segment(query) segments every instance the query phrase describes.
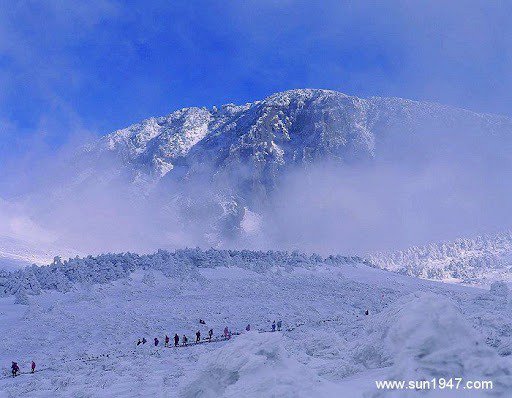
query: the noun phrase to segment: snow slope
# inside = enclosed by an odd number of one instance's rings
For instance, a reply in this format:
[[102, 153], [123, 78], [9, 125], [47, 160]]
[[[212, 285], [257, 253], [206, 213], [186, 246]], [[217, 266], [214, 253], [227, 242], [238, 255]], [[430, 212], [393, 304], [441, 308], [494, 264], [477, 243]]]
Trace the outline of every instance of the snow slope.
[[[424, 394], [412, 391], [382, 393], [375, 388], [374, 380], [402, 378], [462, 377], [494, 381], [493, 396], [483, 392], [463, 393], [467, 397], [508, 396], [512, 393], [511, 361], [512, 345], [512, 308], [506, 285], [494, 284], [492, 291], [421, 280], [368, 267], [356, 259], [337, 263], [316, 257], [293, 261], [282, 253], [265, 255], [249, 252], [236, 252], [231, 261], [212, 263], [211, 259], [224, 257], [212, 250], [207, 256], [195, 251], [181, 254], [181, 261], [162, 263], [152, 256], [123, 275], [114, 255], [109, 266], [106, 257], [101, 260], [100, 274], [118, 276], [91, 281], [80, 268], [94, 263], [94, 258], [72, 266], [67, 280], [75, 280], [67, 290], [51, 288], [34, 295], [25, 295], [24, 304], [14, 304], [21, 296], [10, 295], [0, 298], [0, 361], [3, 373], [7, 374], [10, 361], [17, 360], [25, 371], [31, 359], [35, 360], [41, 371], [33, 375], [0, 378], [0, 397], [138, 397], [338, 397], [391, 397], [446, 396], [435, 390]], [[226, 341], [175, 349], [135, 346], [136, 340], [144, 336], [151, 342], [153, 337], [186, 333], [191, 338], [197, 329], [204, 334], [212, 326], [217, 337], [226, 325], [233, 331], [242, 331], [249, 322], [253, 331]], [[259, 334], [255, 330], [269, 330], [271, 321], [283, 319], [285, 331]], [[207, 320], [205, 326], [199, 324], [199, 318]]]
[[0, 270], [14, 270], [34, 264], [41, 265], [47, 264], [51, 262], [56, 253], [71, 253], [68, 251], [57, 249], [55, 246], [38, 244], [33, 242], [30, 243], [22, 240], [6, 236], [0, 236]]

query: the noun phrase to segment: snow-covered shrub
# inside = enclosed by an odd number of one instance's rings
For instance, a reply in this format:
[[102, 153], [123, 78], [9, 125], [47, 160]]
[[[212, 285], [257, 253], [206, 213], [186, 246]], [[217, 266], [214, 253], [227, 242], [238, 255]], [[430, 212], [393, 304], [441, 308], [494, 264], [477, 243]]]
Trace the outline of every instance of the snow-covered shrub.
[[406, 275], [432, 279], [439, 279], [456, 278], [468, 283], [480, 280], [482, 276], [493, 270], [503, 269], [508, 273], [510, 269], [509, 261], [505, 261], [512, 251], [512, 231], [490, 235], [480, 236], [471, 239], [463, 238], [448, 242], [434, 243], [423, 246], [414, 246], [402, 251], [374, 253], [368, 256], [368, 261], [376, 267], [401, 273]]
[[494, 296], [504, 298], [508, 297], [509, 291], [508, 286], [502, 281], [496, 281], [491, 284], [490, 290], [490, 294]]
[[144, 284], [150, 287], [154, 287], [155, 285], [155, 278], [154, 274], [150, 271], [146, 271], [144, 275], [142, 281]]
[[57, 256], [51, 265], [39, 267], [34, 266], [12, 272], [0, 272], [0, 296], [14, 295], [22, 287], [27, 294], [39, 294], [41, 290], [55, 290], [66, 293], [72, 289], [75, 283], [88, 285], [107, 283], [127, 277], [131, 273], [139, 269], [150, 271], [155, 270], [162, 272], [165, 276], [180, 279], [190, 279], [199, 281], [203, 279], [199, 272], [200, 268], [213, 268], [221, 266], [230, 267], [238, 267], [262, 273], [276, 268], [286, 270], [290, 270], [296, 267], [310, 268], [325, 264], [343, 266], [348, 264], [363, 263], [362, 259], [355, 257], [330, 256], [327, 260], [317, 255], [307, 255], [296, 252], [292, 253], [275, 251], [223, 250], [202, 250], [198, 248], [178, 250], [172, 252], [160, 250], [153, 254], [140, 255], [131, 253], [111, 254], [104, 254], [97, 256], [78, 257], [63, 261]]
[[29, 304], [29, 300], [27, 295], [24, 289], [20, 289], [15, 295], [15, 299], [14, 304], [27, 305]]

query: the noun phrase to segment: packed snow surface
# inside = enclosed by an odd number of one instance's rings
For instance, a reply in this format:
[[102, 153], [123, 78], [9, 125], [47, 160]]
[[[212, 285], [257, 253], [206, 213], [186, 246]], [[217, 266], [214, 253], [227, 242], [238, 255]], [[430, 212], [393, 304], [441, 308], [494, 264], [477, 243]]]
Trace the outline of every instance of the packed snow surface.
[[[23, 292], [5, 291], [0, 301], [0, 361], [1, 366], [0, 397], [313, 397], [407, 397], [456, 396], [446, 391], [378, 391], [374, 380], [416, 380], [446, 377], [493, 381], [493, 391], [457, 392], [465, 397], [512, 397], [512, 308], [507, 285], [496, 282], [490, 290], [426, 281], [368, 267], [356, 258], [331, 259], [276, 253], [183, 251], [174, 257], [164, 252], [135, 261], [124, 272], [117, 260], [130, 261], [128, 256], [83, 259], [83, 263], [54, 264], [48, 271], [69, 267], [73, 271], [60, 275], [62, 285], [41, 284], [38, 292], [17, 286]], [[243, 332], [229, 339], [177, 348], [162, 348], [165, 335], [188, 335], [190, 342], [198, 330], [205, 336], [211, 327], [217, 340], [226, 326], [233, 332]], [[10, 361], [18, 361], [23, 372], [27, 372], [31, 359], [37, 363], [37, 373], [10, 378]], [[273, 320], [283, 320], [283, 331], [269, 332]], [[95, 281], [87, 278], [87, 263], [99, 275]], [[30, 280], [50, 277], [31, 271]], [[137, 340], [144, 336], [149, 342], [136, 347]], [[12, 283], [12, 275], [4, 276], [4, 284]], [[158, 348], [152, 344], [154, 336], [161, 340]], [[251, 332], [245, 332], [246, 324], [251, 324]], [[213, 258], [225, 260], [213, 265]]]

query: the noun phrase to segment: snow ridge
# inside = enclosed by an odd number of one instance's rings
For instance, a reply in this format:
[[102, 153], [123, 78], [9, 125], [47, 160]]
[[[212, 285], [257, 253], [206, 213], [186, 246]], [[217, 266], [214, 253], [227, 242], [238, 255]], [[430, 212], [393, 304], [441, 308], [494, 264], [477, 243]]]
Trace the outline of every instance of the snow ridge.
[[289, 271], [295, 268], [313, 268], [320, 265], [329, 265], [340, 266], [367, 263], [359, 257], [331, 256], [324, 258], [318, 255], [308, 255], [296, 252], [290, 252], [269, 251], [265, 252], [257, 251], [183, 249], [172, 252], [161, 250], [153, 254], [141, 255], [132, 253], [112, 254], [104, 254], [96, 257], [90, 256], [83, 258], [72, 258], [63, 262], [57, 256], [51, 265], [39, 267], [34, 265], [23, 269], [10, 272], [0, 271], [0, 297], [15, 295], [21, 305], [26, 301], [26, 295], [40, 294], [42, 290], [54, 290], [62, 292], [70, 291], [74, 284], [84, 284], [88, 285], [108, 283], [128, 276], [133, 272], [140, 269], [159, 270], [166, 276], [181, 279], [201, 279], [198, 270], [202, 268], [231, 267], [236, 267], [262, 273], [281, 268]]

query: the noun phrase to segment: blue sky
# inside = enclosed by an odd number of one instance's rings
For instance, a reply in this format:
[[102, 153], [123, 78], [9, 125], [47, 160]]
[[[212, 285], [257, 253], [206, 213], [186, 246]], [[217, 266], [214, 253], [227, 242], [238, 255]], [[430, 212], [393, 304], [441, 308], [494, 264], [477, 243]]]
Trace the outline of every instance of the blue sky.
[[97, 0], [81, 1], [20, 1], [0, 0], [0, 149], [2, 153], [23, 154], [37, 147], [56, 148], [77, 136], [103, 134], [150, 116], [166, 114], [183, 106], [210, 106], [230, 102], [240, 103], [262, 98], [276, 91], [304, 87], [327, 88], [361, 96], [382, 95], [437, 101], [478, 111], [512, 115], [512, 28], [510, 22], [512, 3], [500, 2], [391, 1], [387, 2], [341, 1], [136, 1]]

